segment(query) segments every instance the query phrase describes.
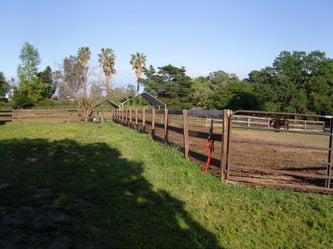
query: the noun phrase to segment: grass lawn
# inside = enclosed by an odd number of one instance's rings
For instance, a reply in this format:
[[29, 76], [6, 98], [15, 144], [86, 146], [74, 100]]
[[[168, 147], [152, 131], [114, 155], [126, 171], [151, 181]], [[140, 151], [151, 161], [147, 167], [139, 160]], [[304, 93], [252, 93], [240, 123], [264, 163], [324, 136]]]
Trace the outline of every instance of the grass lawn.
[[94, 125], [74, 124], [13, 123], [0, 126], [0, 248], [164, 248], [333, 248], [333, 196], [227, 185], [220, 183], [218, 179], [209, 175], [202, 176], [198, 166], [182, 158], [182, 154], [175, 149], [164, 146], [152, 140], [149, 136], [115, 124]]

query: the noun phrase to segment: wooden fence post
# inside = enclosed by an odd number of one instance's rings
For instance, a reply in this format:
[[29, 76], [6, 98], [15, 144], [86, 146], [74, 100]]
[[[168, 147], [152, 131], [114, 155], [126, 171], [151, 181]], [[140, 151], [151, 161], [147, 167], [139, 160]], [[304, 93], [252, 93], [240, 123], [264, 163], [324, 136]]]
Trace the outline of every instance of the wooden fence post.
[[185, 159], [188, 159], [189, 157], [189, 141], [188, 124], [188, 112], [187, 110], [183, 110], [183, 137], [184, 149], [184, 153]]
[[137, 129], [138, 127], [138, 111], [139, 110], [135, 109], [135, 123]]
[[229, 177], [231, 166], [231, 152], [232, 134], [232, 126], [233, 114], [231, 110], [228, 110], [228, 130], [227, 153], [227, 160], [226, 164], [227, 168], [226, 176], [226, 180], [230, 178]]
[[143, 107], [142, 114], [142, 129], [144, 133], [145, 131], [145, 110]]
[[164, 141], [167, 142], [168, 140], [168, 109], [164, 109]]
[[333, 118], [330, 118], [330, 125], [329, 134], [330, 132], [329, 139], [329, 144], [328, 159], [327, 172], [326, 187], [329, 188], [330, 188], [331, 182], [331, 175], [333, 159], [332, 157], [333, 157], [332, 149], [333, 147]]
[[223, 181], [227, 179], [227, 161], [228, 140], [229, 132], [229, 110], [223, 110], [223, 128], [221, 146], [221, 157], [220, 161], [221, 167], [220, 165], [221, 170], [220, 177], [221, 181]]
[[130, 127], [132, 127], [132, 109], [129, 109], [129, 119]]
[[151, 130], [151, 134], [154, 138], [155, 132], [155, 109], [152, 109], [152, 123]]
[[102, 108], [100, 115], [101, 124], [102, 123], [104, 123], [104, 113]]

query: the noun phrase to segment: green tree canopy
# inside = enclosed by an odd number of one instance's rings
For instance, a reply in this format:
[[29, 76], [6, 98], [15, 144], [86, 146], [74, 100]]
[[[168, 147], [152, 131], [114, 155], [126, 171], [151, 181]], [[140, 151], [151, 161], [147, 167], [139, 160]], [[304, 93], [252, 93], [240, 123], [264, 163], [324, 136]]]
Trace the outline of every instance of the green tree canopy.
[[40, 63], [40, 59], [39, 55], [38, 50], [34, 48], [32, 44], [31, 44], [27, 42], [26, 41], [21, 50], [20, 56], [19, 57], [21, 61], [20, 65], [18, 67], [18, 71], [17, 69], [18, 76], [21, 82], [25, 81], [29, 81], [33, 76], [37, 74], [38, 69], [37, 67]]
[[165, 102], [170, 108], [183, 108], [185, 109], [193, 107], [191, 90], [192, 92], [192, 79], [186, 75], [186, 71], [184, 67], [176, 67], [170, 64], [159, 68], [157, 72], [153, 66], [143, 69], [146, 79], [140, 79], [140, 81], [145, 87], [146, 91], [158, 96], [161, 100]]
[[56, 86], [52, 76], [52, 70], [50, 66], [47, 66], [44, 70], [38, 73], [37, 75], [41, 81], [42, 82], [46, 85], [45, 88], [45, 92], [42, 93], [42, 97], [45, 98], [51, 98], [54, 93], [56, 89]]
[[0, 97], [4, 96], [9, 90], [9, 88], [10, 88], [8, 83], [3, 73], [1, 71], [0, 74]]
[[274, 61], [272, 67], [267, 67], [259, 71], [252, 71], [249, 75], [248, 82], [254, 86], [254, 93], [258, 101], [259, 108], [263, 110], [274, 111], [278, 111], [297, 112], [301, 113], [312, 112], [320, 114], [324, 114], [333, 113], [333, 105], [331, 100], [333, 99], [333, 60], [326, 57], [325, 53], [318, 51], [307, 53], [300, 51], [291, 52], [283, 51]]

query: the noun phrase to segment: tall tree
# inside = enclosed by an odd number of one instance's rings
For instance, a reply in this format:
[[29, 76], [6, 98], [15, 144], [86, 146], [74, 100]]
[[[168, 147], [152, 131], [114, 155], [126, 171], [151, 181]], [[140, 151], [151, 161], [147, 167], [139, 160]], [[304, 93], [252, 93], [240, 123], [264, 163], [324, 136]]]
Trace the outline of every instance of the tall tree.
[[139, 79], [141, 78], [146, 61], [146, 56], [142, 53], [136, 52], [136, 53], [131, 55], [131, 57], [130, 64], [132, 65], [132, 69], [133, 69], [136, 75], [137, 79], [137, 92], [139, 92]]
[[43, 97], [46, 98], [51, 98], [55, 91], [56, 90], [56, 86], [53, 79], [53, 75], [52, 70], [50, 66], [47, 66], [44, 70], [38, 73], [37, 75], [42, 82], [45, 83], [45, 92], [43, 93]]
[[333, 114], [333, 104], [331, 100], [333, 99], [333, 60], [327, 57], [323, 52], [315, 51], [308, 53], [301, 51], [288, 52], [283, 50], [274, 61], [272, 67], [267, 67], [259, 71], [252, 71], [249, 75], [248, 81], [253, 85], [255, 94], [259, 104], [260, 109], [271, 111], [280, 111], [304, 113], [308, 112], [312, 112], [320, 114]]
[[20, 56], [19, 57], [21, 61], [20, 65], [18, 67], [18, 71], [17, 69], [18, 76], [21, 82], [29, 81], [32, 77], [36, 75], [38, 70], [37, 66], [40, 64], [40, 59], [39, 55], [38, 50], [34, 48], [32, 44], [31, 44], [27, 42], [26, 41], [21, 50]]
[[110, 94], [112, 75], [116, 73], [115, 66], [115, 59], [116, 57], [113, 49], [107, 48], [103, 48], [102, 47], [100, 55], [98, 53], [100, 66], [101, 66], [105, 76], [105, 87], [106, 95], [110, 95]]
[[81, 73], [82, 75], [82, 67], [78, 61], [77, 57], [72, 55], [64, 58], [62, 66], [62, 70], [59, 70], [55, 72], [55, 78], [56, 84], [58, 88], [58, 92], [57, 94], [60, 99], [73, 98], [74, 98], [74, 93], [75, 93], [80, 89], [82, 80]]
[[81, 47], [78, 51], [78, 61], [82, 68], [82, 73], [81, 75], [82, 79], [83, 95], [84, 99], [86, 99], [88, 94], [87, 89], [88, 91], [88, 69], [89, 71], [88, 65], [89, 59], [90, 61], [91, 53], [89, 47]]
[[5, 95], [9, 90], [9, 85], [3, 73], [1, 71], [0, 73], [0, 99], [5, 96]]

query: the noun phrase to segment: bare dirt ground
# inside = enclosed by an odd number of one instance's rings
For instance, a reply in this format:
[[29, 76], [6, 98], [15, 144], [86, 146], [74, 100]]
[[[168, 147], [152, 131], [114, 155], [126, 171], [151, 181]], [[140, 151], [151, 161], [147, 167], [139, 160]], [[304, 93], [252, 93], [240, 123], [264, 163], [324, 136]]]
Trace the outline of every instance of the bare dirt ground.
[[[311, 147], [324, 148], [328, 147], [328, 136], [308, 134], [302, 134], [283, 132], [240, 129], [233, 129], [232, 134], [230, 147], [231, 155], [229, 180], [244, 183], [258, 185], [265, 185], [277, 187], [286, 187], [301, 190], [309, 190], [308, 188], [316, 189], [325, 186], [325, 178], [327, 167], [328, 151], [306, 148], [301, 147]], [[203, 166], [207, 152], [204, 150], [205, 139], [190, 137], [190, 151], [204, 155], [200, 160], [195, 159]], [[220, 170], [217, 166], [221, 157], [221, 141], [215, 141], [215, 149], [213, 155], [216, 164], [211, 166], [211, 170], [213, 174], [220, 175]], [[169, 142], [182, 146], [183, 140], [183, 135], [169, 130], [168, 136]], [[189, 126], [191, 130], [208, 132], [209, 128]], [[163, 129], [155, 128], [155, 137], [163, 138]], [[217, 130], [213, 132], [221, 134], [221, 130]]]

